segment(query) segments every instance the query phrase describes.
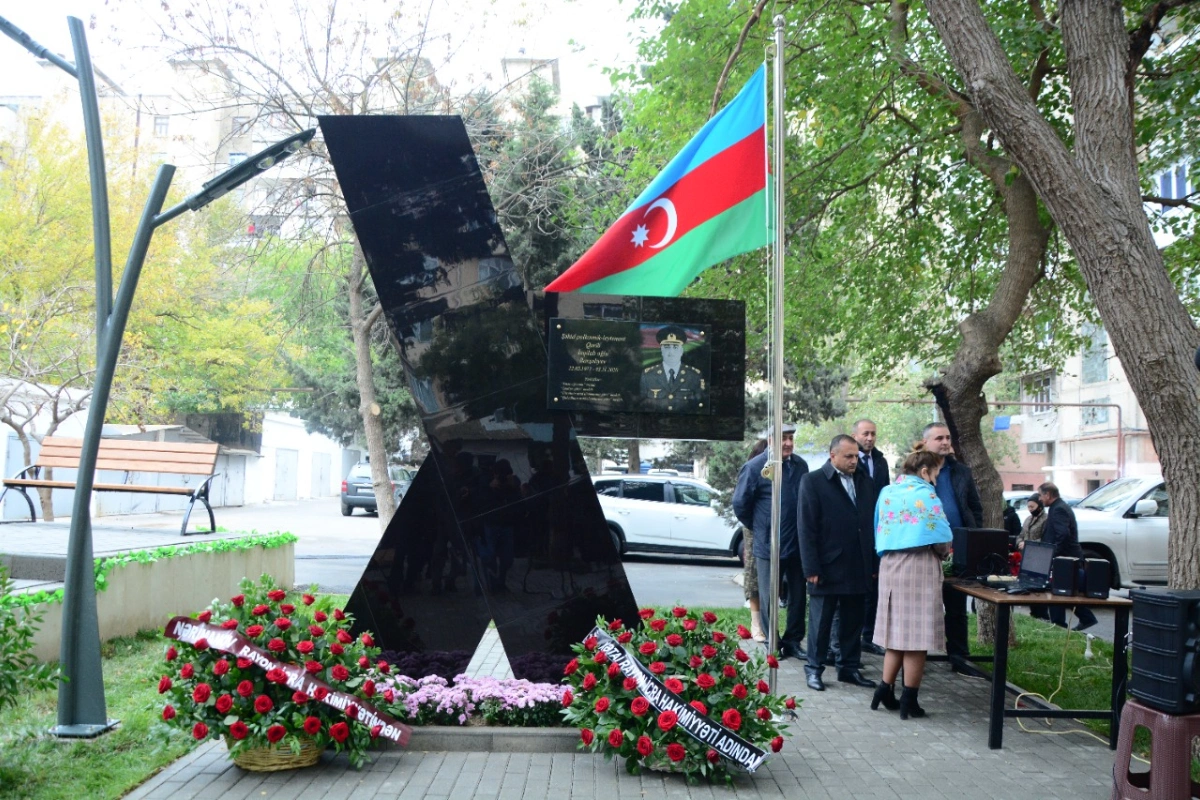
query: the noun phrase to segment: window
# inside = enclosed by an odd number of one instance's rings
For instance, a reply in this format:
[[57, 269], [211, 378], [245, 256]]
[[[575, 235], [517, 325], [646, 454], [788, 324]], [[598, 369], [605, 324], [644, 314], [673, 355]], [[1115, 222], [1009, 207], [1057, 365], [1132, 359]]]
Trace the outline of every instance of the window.
[[250, 124], [249, 118], [245, 116], [236, 116], [232, 118], [232, 131], [233, 135], [242, 135], [249, 132]]
[[675, 483], [673, 484], [675, 499], [676, 503], [691, 505], [710, 506], [712, 498], [711, 493], [701, 487], [690, 484]]
[[[1109, 419], [1109, 408], [1105, 407], [1085, 407], [1081, 409], [1081, 425], [1092, 425], [1107, 424]], [[1111, 399], [1106, 397], [1098, 399], [1093, 402], [1100, 403], [1109, 403]]]
[[157, 137], [165, 137], [169, 135], [169, 117], [164, 115], [154, 116], [154, 135]]
[[1085, 340], [1082, 353], [1082, 365], [1081, 376], [1083, 383], [1088, 384], [1108, 381], [1107, 337], [1103, 327], [1088, 323], [1084, 325], [1081, 332]]
[[[1046, 442], [1032, 442], [1027, 444], [1027, 454], [1046, 454]], [[1022, 488], [1026, 488], [1014, 486], [1013, 489]]]
[[1169, 516], [1169, 499], [1165, 487], [1161, 485], [1143, 497], [1142, 499], [1150, 499], [1156, 501], [1158, 505], [1158, 509], [1153, 516], [1165, 518]]
[[1054, 372], [1046, 372], [1026, 379], [1024, 387], [1025, 391], [1025, 402], [1037, 404], [1031, 407], [1031, 413], [1036, 414], [1046, 413], [1052, 411], [1052, 391], [1054, 376]]
[[628, 499], [634, 499], [661, 502], [665, 502], [665, 483], [659, 482], [630, 480], [623, 483], [623, 496]]
[[234, 166], [242, 162], [247, 158], [247, 154], [243, 152], [229, 152], [229, 165]]
[[608, 480], [603, 480], [599, 481], [595, 481], [594, 484], [597, 494], [616, 497], [620, 496], [620, 481]]

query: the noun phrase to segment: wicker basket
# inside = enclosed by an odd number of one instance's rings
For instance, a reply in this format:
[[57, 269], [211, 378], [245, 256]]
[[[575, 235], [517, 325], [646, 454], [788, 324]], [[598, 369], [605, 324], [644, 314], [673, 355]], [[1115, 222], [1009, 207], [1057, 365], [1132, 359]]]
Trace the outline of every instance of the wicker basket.
[[[293, 752], [291, 747], [283, 743], [271, 744], [250, 748], [244, 748], [232, 755], [233, 762], [243, 769], [255, 772], [270, 772], [303, 768], [316, 764], [325, 748], [319, 747], [313, 740], [300, 736], [301, 746], [298, 752]], [[228, 748], [232, 748], [233, 742], [226, 736], [225, 741]]]

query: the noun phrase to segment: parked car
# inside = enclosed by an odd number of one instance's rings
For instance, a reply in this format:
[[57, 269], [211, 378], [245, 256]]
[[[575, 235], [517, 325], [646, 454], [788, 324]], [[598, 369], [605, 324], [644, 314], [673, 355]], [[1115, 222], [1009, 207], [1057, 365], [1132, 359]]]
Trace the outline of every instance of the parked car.
[[[373, 481], [370, 463], [361, 463], [353, 466], [341, 484], [341, 512], [343, 516], [350, 516], [355, 508], [360, 508], [369, 513], [375, 513], [377, 509], [377, 500], [373, 487]], [[397, 504], [403, 497], [411, 483], [414, 473], [404, 467], [390, 466], [388, 469], [394, 498]]]
[[1168, 573], [1169, 500], [1163, 479], [1159, 476], [1143, 476], [1117, 479], [1091, 492], [1073, 508], [1079, 529], [1079, 538], [1085, 557], [1106, 558], [1113, 566], [1112, 587], [1167, 583]]
[[638, 475], [615, 477], [598, 477], [594, 483], [616, 550], [620, 553], [636, 551], [701, 555], [720, 555], [743, 559], [741, 527], [726, 521], [714, 507], [719, 492], [701, 481], [676, 476]]
[[[1013, 508], [1017, 513], [1022, 523], [1028, 518], [1029, 514], [1027, 507], [1027, 501], [1032, 495], [1036, 494], [1036, 490], [1010, 490], [1003, 492], [1003, 501], [1005, 505]], [[1067, 497], [1062, 498], [1072, 507], [1076, 506], [1081, 502], [1081, 498]]]

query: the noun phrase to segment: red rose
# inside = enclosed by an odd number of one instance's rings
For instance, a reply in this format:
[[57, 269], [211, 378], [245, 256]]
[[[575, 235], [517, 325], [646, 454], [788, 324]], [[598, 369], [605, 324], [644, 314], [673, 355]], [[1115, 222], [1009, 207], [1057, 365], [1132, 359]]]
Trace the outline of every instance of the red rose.
[[666, 643], [672, 647], [677, 647], [682, 645], [683, 639], [681, 635], [672, 633], [666, 637]]
[[336, 637], [338, 641], [343, 644], [350, 644], [353, 642], [353, 638], [344, 628], [337, 631]]
[[735, 678], [737, 673], [736, 669], [731, 665], [723, 665], [722, 671], [725, 677], [730, 678]]
[[782, 748], [784, 741], [782, 736], [778, 736], [771, 740], [770, 745], [772, 752], [778, 753]]
[[246, 630], [246, 635], [252, 638], [256, 638], [264, 631], [264, 626], [255, 624], [250, 626]]
[[305, 670], [310, 674], [316, 674], [322, 671], [323, 667], [320, 663], [312, 660], [310, 660], [305, 662]]
[[274, 706], [273, 701], [266, 695], [259, 695], [254, 702], [254, 708], [257, 713], [264, 714], [272, 710]]
[[266, 732], [266, 737], [269, 742], [273, 744], [278, 742], [283, 739], [286, 734], [286, 729], [281, 725], [276, 724], [269, 727]]
[[312, 716], [308, 716], [303, 723], [303, 729], [305, 733], [310, 736], [314, 736], [320, 732], [321, 726], [321, 722], [319, 718]]
[[314, 699], [318, 701], [322, 701], [329, 695], [329, 690], [322, 686], [319, 686], [314, 689], [313, 694]]
[[376, 685], [373, 680], [367, 679], [364, 683], [362, 690], [364, 695], [368, 698], [373, 697], [376, 692]]
[[628, 677], [623, 680], [623, 689], [626, 691], [632, 691], [636, 689], [637, 683], [636, 679]]
[[207, 650], [209, 645], [206, 638], [202, 637], [195, 642], [193, 646], [196, 650], [201, 651]]
[[698, 669], [703, 665], [703, 660], [699, 655], [694, 655], [689, 658], [688, 664], [691, 669]]
[[718, 621], [718, 618], [716, 614], [710, 611], [704, 611], [702, 615], [704, 621], [709, 624], [712, 624]]
[[365, 656], [360, 656], [357, 663], [361, 669], [368, 669], [370, 665], [369, 659]]
[[297, 644], [296, 648], [299, 653], [304, 654], [312, 653], [315, 648], [314, 643], [310, 640], [302, 640]]
[[706, 659], [710, 659], [717, 655], [717, 649], [707, 644], [702, 647], [701, 651], [701, 655]]
[[640, 617], [644, 620], [648, 620], [654, 617], [656, 613], [654, 609], [648, 608], [643, 608], [638, 611]]
[[239, 608], [243, 606], [245, 601], [245, 597], [242, 593], [231, 598], [231, 601], [234, 606]]
[[719, 644], [723, 643], [727, 637], [723, 632], [718, 630], [719, 631], [713, 631], [712, 635], [713, 641]]
[[770, 689], [769, 684], [765, 681], [759, 680], [757, 684], [757, 688], [759, 692], [764, 694], [769, 693]]
[[250, 659], [240, 657], [236, 659], [236, 664], [238, 668], [243, 670], [247, 669], [251, 666], [252, 662]]
[[574, 697], [570, 689], [564, 691], [562, 698], [562, 705], [564, 708], [570, 706], [573, 701]]
[[762, 721], [766, 721], [770, 720], [772, 716], [771, 712], [768, 708], [764, 707], [760, 707], [756, 712], [756, 716]]
[[662, 731], [667, 732], [674, 728], [677, 723], [678, 718], [675, 712], [668, 710], [662, 712], [657, 719], [657, 725]]
[[268, 642], [267, 649], [273, 652], [282, 652], [286, 650], [286, 644], [282, 638], [273, 638]]
[[194, 701], [199, 704], [205, 703], [211, 695], [211, 687], [209, 684], [201, 682], [195, 687], [192, 694]]
[[695, 631], [698, 624], [696, 620], [688, 619], [685, 619], [682, 624], [683, 628], [687, 631]]
[[610, 678], [615, 678], [620, 674], [621, 670], [619, 665], [615, 663], [611, 663], [608, 668], [607, 673]]
[[773, 669], [779, 669], [779, 663], [776, 657], [771, 654], [767, 654], [766, 661], [769, 667]]
[[732, 708], [726, 710], [722, 715], [722, 724], [731, 730], [736, 731], [741, 727], [741, 715], [737, 710]]
[[376, 665], [378, 670], [384, 674], [388, 674], [390, 671], [390, 666], [388, 662], [384, 660], [379, 660]]
[[686, 616], [688, 612], [686, 608], [682, 607], [674, 607], [672, 610], [673, 615], [677, 618], [682, 618]]
[[749, 655], [739, 648], [735, 650], [734, 656], [739, 662], [746, 663], [749, 659]]
[[606, 652], [600, 651], [595, 654], [594, 659], [596, 664], [602, 664], [607, 662], [607, 657]]
[[235, 619], [228, 619], [223, 621], [221, 627], [226, 630], [233, 630], [237, 629], [239, 625], [239, 621]]
[[790, 710], [794, 710], [796, 706], [796, 702], [794, 697], [788, 697], [785, 701], [785, 707]]
[[623, 732], [619, 729], [613, 729], [608, 736], [608, 742], [611, 747], [616, 748], [620, 748], [624, 740]]
[[292, 625], [291, 620], [285, 617], [281, 617], [276, 620], [274, 624], [280, 631], [286, 630]]
[[349, 735], [349, 728], [346, 722], [338, 722], [330, 726], [329, 731], [330, 736], [338, 743], [344, 743]]
[[242, 680], [236, 688], [237, 693], [244, 698], [248, 698], [253, 692], [253, 684], [248, 680]]
[[564, 675], [570, 675], [577, 671], [579, 664], [578, 659], [572, 658], [565, 666], [563, 672]]
[[346, 616], [342, 609], [334, 609], [333, 616], [336, 621], [344, 621], [346, 618]]
[[163, 709], [162, 713], [162, 717], [164, 721], [168, 721], [176, 717], [176, 711], [174, 707], [168, 704]]
[[591, 690], [596, 685], [597, 681], [596, 676], [589, 672], [584, 678], [582, 684], [582, 688], [585, 690]]
[[646, 757], [652, 754], [653, 750], [653, 742], [648, 736], [642, 735], [637, 741], [636, 747], [638, 752], [642, 757]]
[[639, 647], [639, 652], [645, 655], [651, 655], [655, 653], [657, 649], [657, 645], [653, 641], [648, 641], [642, 643]]
[[631, 713], [639, 717], [645, 714], [650, 708], [648, 700], [646, 698], [639, 696], [632, 701], [630, 707]]
[[303, 704], [309, 701], [309, 697], [306, 693], [297, 690], [293, 694], [292, 699], [294, 703], [299, 704]]
[[363, 633], [360, 638], [363, 645], [367, 647], [373, 647], [375, 643], [372, 637], [367, 633]]
[[391, 689], [385, 689], [383, 695], [385, 702], [390, 704], [394, 702], [395, 698], [395, 692]]
[[202, 722], [197, 722], [192, 729], [192, 734], [195, 740], [201, 740], [207, 737], [209, 731], [207, 725]]
[[743, 684], [739, 683], [732, 688], [731, 692], [734, 697], [738, 699], [744, 699], [747, 695], [747, 688]]
[[320, 626], [314, 624], [309, 626], [308, 630], [313, 637], [320, 637], [324, 635], [324, 629]]
[[651, 629], [657, 632], [661, 632], [665, 629], [666, 625], [666, 619], [656, 619], [651, 621], [650, 625]]
[[254, 606], [251, 613], [255, 616], [261, 616], [267, 614], [270, 610], [269, 606], [262, 604]]
[[344, 666], [339, 664], [332, 667], [331, 674], [334, 679], [340, 681], [345, 681], [350, 677], [348, 669]]
[[301, 598], [304, 605], [308, 606], [312, 605], [315, 601], [315, 597], [313, 595], [305, 593]]
[[369, 733], [371, 738], [374, 739], [378, 738], [382, 731], [382, 725], [377, 724], [377, 725], [372, 726]]
[[699, 700], [693, 700], [688, 704], [702, 715], [707, 715], [708, 711], [707, 707]]
[[235, 740], [243, 740], [248, 734], [248, 729], [244, 722], [239, 719], [229, 726], [229, 735]]
[[610, 700], [606, 697], [601, 697], [594, 703], [594, 709], [597, 714], [603, 713], [607, 711], [610, 705]]
[[286, 615], [290, 615], [294, 613], [296, 607], [292, 604], [281, 604], [280, 609], [281, 612]]
[[668, 756], [671, 761], [677, 763], [682, 761], [686, 756], [686, 750], [682, 744], [676, 743], [667, 744], [666, 751]]
[[618, 642], [622, 644], [628, 644], [632, 639], [633, 635], [631, 631], [625, 631], [620, 634], [617, 638]]
[[222, 694], [217, 699], [215, 703], [215, 707], [218, 712], [222, 714], [227, 714], [233, 706], [233, 698], [228, 694]]
[[709, 749], [706, 754], [706, 760], [710, 763], [714, 765], [718, 763], [720, 757], [718, 753], [713, 749]]
[[706, 689], [710, 689], [714, 687], [716, 682], [714, 678], [707, 673], [702, 673], [696, 676], [696, 684], [701, 688]]
[[581, 739], [584, 745], [589, 746], [594, 742], [594, 734], [592, 730], [585, 728], [580, 731]]
[[683, 683], [677, 678], [670, 678], [664, 682], [665, 687], [670, 691], [677, 694], [682, 692], [684, 689]]
[[737, 627], [737, 632], [740, 638], [745, 639], [750, 639], [752, 636], [751, 631], [743, 625], [739, 624]]
[[591, 651], [595, 650], [598, 644], [598, 638], [593, 636], [589, 636], [584, 640], [583, 644], [586, 650]]
[[656, 661], [647, 666], [652, 673], [662, 675], [665, 671], [666, 667], [665, 663], [660, 661]]
[[621, 619], [618, 618], [609, 623], [608, 628], [609, 631], [614, 632], [620, 630], [623, 624]]
[[345, 710], [345, 714], [352, 719], [357, 719], [359, 714], [359, 706], [352, 704], [347, 706]]
[[213, 666], [213, 674], [217, 676], [222, 676], [228, 673], [230, 669], [230, 663], [225, 659], [219, 659]]
[[344, 652], [344, 647], [339, 643], [335, 642], [330, 645], [330, 653], [334, 655], [342, 655]]
[[281, 684], [286, 682], [287, 678], [286, 674], [281, 668], [273, 668], [267, 672], [265, 677], [268, 682]]
[[184, 663], [179, 674], [182, 679], [189, 679], [193, 677], [194, 673], [194, 666], [190, 663]]
[[315, 622], [325, 622], [328, 618], [326, 614], [322, 611], [318, 610], [313, 613], [313, 618]]
[[172, 661], [176, 659], [178, 654], [177, 649], [173, 646], [169, 646], [166, 651], [165, 656], [165, 661]]
[[207, 609], [206, 610], [197, 615], [197, 620], [202, 623], [207, 623], [211, 620], [212, 616], [212, 611]]
[[281, 589], [274, 589], [276, 590], [269, 591], [267, 595], [270, 600], [277, 602], [283, 600], [286, 596], [286, 592]]

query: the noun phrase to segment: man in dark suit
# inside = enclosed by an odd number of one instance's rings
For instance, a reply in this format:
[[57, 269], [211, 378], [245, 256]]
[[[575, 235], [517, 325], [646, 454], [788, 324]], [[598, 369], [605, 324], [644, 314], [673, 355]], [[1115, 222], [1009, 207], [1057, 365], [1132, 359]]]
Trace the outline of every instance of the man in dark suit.
[[[1072, 509], [1061, 497], [1056, 484], [1047, 482], [1038, 487], [1039, 496], [1046, 509], [1047, 517], [1042, 536], [1042, 542], [1055, 545], [1054, 557], [1083, 558], [1083, 552], [1079, 543], [1077, 522]], [[1075, 607], [1074, 612], [1078, 621], [1073, 629], [1079, 631], [1085, 630], [1097, 624], [1097, 618], [1088, 607]], [[1063, 605], [1050, 605], [1049, 610], [1050, 621], [1061, 627], [1067, 627], [1065, 609]]]
[[[857, 469], [866, 473], [874, 485], [876, 495], [891, 482], [888, 462], [876, 446], [877, 432], [876, 424], [869, 419], [864, 418], [855, 422], [852, 435], [858, 444], [859, 449]], [[874, 626], [877, 609], [878, 595], [878, 575], [879, 559], [876, 555], [867, 593], [862, 634], [862, 649], [876, 655], [884, 655], [885, 649], [873, 643]]]
[[[797, 498], [801, 480], [808, 472], [807, 462], [792, 453], [795, 425], [784, 424], [779, 456], [783, 465], [781, 500], [779, 571], [788, 580], [787, 617], [786, 627], [779, 640], [779, 657], [804, 659], [807, 655], [800, 644], [805, 635], [805, 608], [804, 576], [797, 539]], [[762, 474], [771, 457], [771, 449], [749, 460], [741, 469], [732, 501], [735, 516], [743, 526], [753, 531], [753, 556], [756, 560], [762, 627], [770, 635], [771, 590], [773, 578], [771, 571], [771, 513], [772, 481]], [[772, 448], [776, 443], [776, 437], [768, 430]]]
[[[827, 653], [835, 612], [839, 617], [837, 636], [840, 645], [837, 659], [838, 681], [874, 688], [875, 682], [865, 678], [859, 669], [861, 654], [861, 635], [867, 587], [874, 564], [874, 510], [876, 495], [873, 483], [866, 473], [857, 471], [858, 443], [850, 436], [841, 433], [831, 441], [828, 461], [821, 469], [804, 476], [799, 489], [799, 537], [801, 556], [809, 589], [809, 653]], [[807, 685], [815, 691], [824, 691], [822, 664], [812, 657], [806, 667]]]

